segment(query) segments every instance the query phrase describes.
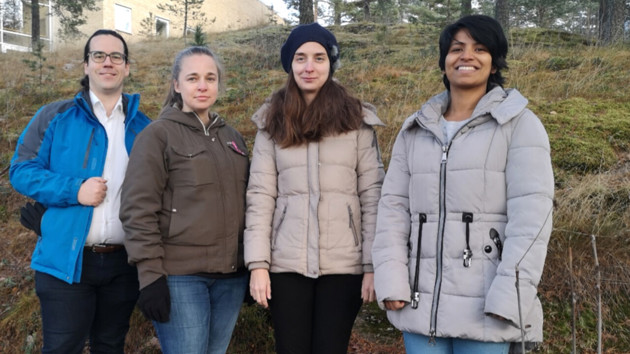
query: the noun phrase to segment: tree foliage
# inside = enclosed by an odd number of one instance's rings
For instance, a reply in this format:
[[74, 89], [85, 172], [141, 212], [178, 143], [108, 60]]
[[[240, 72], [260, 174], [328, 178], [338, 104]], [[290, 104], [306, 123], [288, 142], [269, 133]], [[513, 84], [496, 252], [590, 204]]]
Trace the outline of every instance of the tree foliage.
[[[59, 31], [63, 37], [70, 38], [76, 38], [82, 34], [78, 27], [87, 23], [87, 12], [95, 11], [99, 9], [96, 5], [96, 0], [57, 0], [52, 2], [52, 10], [54, 15], [58, 16], [61, 27]], [[33, 1], [33, 3], [37, 3], [37, 1]]]
[[[630, 37], [630, 0], [460, 0], [315, 0], [318, 18], [324, 22], [338, 25], [351, 22], [369, 21], [388, 24], [397, 23], [421, 23], [442, 27], [467, 14], [484, 14], [497, 18], [507, 32], [511, 28], [535, 27], [560, 30], [582, 35], [588, 38], [597, 39], [602, 43], [612, 43]], [[306, 3], [314, 0], [284, 0], [288, 7], [300, 11]]]
[[166, 3], [161, 3], [157, 5], [157, 9], [171, 13], [176, 17], [182, 18], [183, 22], [183, 37], [187, 37], [188, 30], [192, 29], [191, 23], [199, 24], [206, 20], [206, 14], [201, 10], [204, 0], [171, 0]]

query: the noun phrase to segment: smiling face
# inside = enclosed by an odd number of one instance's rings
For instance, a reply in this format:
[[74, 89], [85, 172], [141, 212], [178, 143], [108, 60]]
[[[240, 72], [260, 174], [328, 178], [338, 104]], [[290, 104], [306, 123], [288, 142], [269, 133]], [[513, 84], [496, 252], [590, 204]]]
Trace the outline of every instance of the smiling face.
[[320, 44], [316, 42], [306, 42], [296, 50], [292, 63], [292, 73], [297, 84], [300, 89], [305, 100], [309, 105], [316, 96], [326, 82], [330, 74], [330, 62], [325, 48]]
[[481, 89], [486, 90], [487, 85], [490, 74], [496, 71], [492, 64], [492, 57], [486, 46], [475, 41], [466, 29], [462, 29], [456, 33], [445, 58], [445, 74], [449, 81], [451, 90], [464, 89]]
[[[113, 64], [109, 56], [101, 63], [95, 63], [90, 55], [84, 65], [84, 73], [88, 76], [89, 80], [90, 88], [99, 98], [110, 95], [114, 96], [122, 93], [124, 79], [129, 75], [129, 65], [126, 61], [120, 64]], [[124, 53], [124, 46], [121, 40], [111, 35], [99, 35], [92, 38], [89, 45], [90, 52], [100, 51], [108, 54], [113, 52]]]
[[183, 58], [181, 64], [181, 71], [178, 77], [174, 82], [174, 87], [175, 91], [181, 94], [183, 104], [182, 111], [187, 112], [195, 112], [201, 117], [207, 117], [210, 108], [215, 102], [217, 98], [219, 89], [219, 79], [217, 66], [213, 58], [204, 54], [195, 54], [190, 56]]

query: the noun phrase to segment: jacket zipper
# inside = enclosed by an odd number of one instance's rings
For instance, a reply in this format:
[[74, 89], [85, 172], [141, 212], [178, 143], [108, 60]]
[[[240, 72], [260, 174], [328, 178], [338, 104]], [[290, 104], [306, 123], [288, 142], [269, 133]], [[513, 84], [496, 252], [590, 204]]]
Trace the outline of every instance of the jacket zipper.
[[356, 227], [353, 220], [353, 214], [350, 205], [347, 205], [349, 216], [349, 228], [351, 228], [354, 237], [355, 245], [356, 246], [360, 245], [359, 244], [359, 241], [357, 232]]
[[446, 173], [446, 169], [449, 145], [442, 145], [442, 156], [440, 168], [440, 179], [439, 202], [439, 216], [438, 235], [436, 255], [436, 280], [434, 285], [430, 324], [429, 339], [429, 343], [435, 343], [437, 315], [442, 279], [442, 267], [443, 245], [444, 231], [446, 214], [445, 205], [445, 195]]
[[412, 299], [411, 300], [411, 306], [413, 309], [417, 309], [420, 298], [419, 285], [419, 277], [421, 254], [421, 245], [423, 225], [426, 221], [426, 214], [420, 213], [419, 215], [418, 213], [419, 221], [418, 236], [417, 240], [416, 255], [416, 263], [414, 279]]
[[92, 128], [90, 136], [88, 141], [88, 145], [86, 150], [84, 158], [83, 169], [87, 168], [88, 161], [91, 148], [92, 142], [94, 135], [95, 130], [96, 129]]
[[284, 207], [278, 223], [278, 225], [274, 230], [274, 232], [272, 242], [272, 248], [275, 248], [275, 244], [277, 237], [278, 230], [279, 230], [282, 224], [286, 214], [288, 205], [285, 205]]

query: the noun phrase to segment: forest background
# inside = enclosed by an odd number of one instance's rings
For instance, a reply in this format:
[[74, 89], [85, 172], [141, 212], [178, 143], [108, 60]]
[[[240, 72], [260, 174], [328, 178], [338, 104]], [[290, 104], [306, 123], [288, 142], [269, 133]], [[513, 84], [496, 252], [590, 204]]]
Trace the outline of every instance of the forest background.
[[[556, 184], [554, 227], [545, 269], [539, 290], [545, 313], [545, 340], [537, 352], [552, 353], [630, 353], [630, 89], [630, 48], [628, 44], [628, 1], [614, 0], [510, 0], [507, 29], [510, 46], [506, 87], [517, 87], [530, 101], [530, 108], [538, 115], [549, 133]], [[442, 27], [467, 12], [466, 1], [369, 0], [367, 13], [363, 1], [341, 1], [344, 7], [341, 24], [329, 26], [340, 42], [342, 68], [334, 75], [361, 99], [374, 104], [386, 126], [376, 131], [386, 165], [400, 124], [433, 95], [443, 90], [438, 62], [437, 38]], [[81, 48], [69, 46], [55, 52], [12, 53], [0, 54], [0, 253], [0, 353], [34, 353], [41, 347], [41, 324], [30, 259], [36, 236], [19, 224], [19, 209], [28, 199], [14, 192], [8, 180], [8, 169], [18, 136], [41, 104], [71, 97], [79, 88], [78, 80], [83, 76]], [[284, 83], [286, 76], [279, 62], [279, 49], [292, 27], [270, 24], [266, 27], [218, 34], [195, 33], [193, 38], [161, 40], [149, 37], [131, 46], [131, 73], [124, 90], [142, 93], [141, 109], [155, 119], [168, 88], [168, 80], [174, 54], [192, 42], [211, 45], [221, 56], [227, 71], [226, 90], [214, 108], [245, 136], [251, 149], [256, 129], [249, 119], [265, 98]], [[400, 332], [390, 326], [383, 312], [374, 304], [363, 307], [354, 328], [349, 353], [404, 353]], [[243, 306], [233, 337], [229, 353], [273, 353], [273, 334], [268, 311], [255, 306]], [[136, 310], [127, 342], [126, 353], [160, 353], [151, 324]], [[336, 23], [330, 8], [336, 1], [319, 0], [309, 6], [323, 22]], [[501, 0], [473, 3], [470, 12], [496, 16]], [[300, 18], [300, 1], [293, 3]], [[610, 5], [615, 14], [606, 17]]]

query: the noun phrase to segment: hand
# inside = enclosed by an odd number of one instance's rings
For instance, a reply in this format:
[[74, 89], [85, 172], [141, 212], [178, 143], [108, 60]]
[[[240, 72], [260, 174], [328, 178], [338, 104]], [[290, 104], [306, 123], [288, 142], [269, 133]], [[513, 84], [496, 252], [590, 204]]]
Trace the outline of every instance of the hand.
[[398, 310], [403, 308], [406, 304], [406, 302], [405, 301], [395, 300], [385, 300], [384, 303], [385, 308], [388, 310]]
[[251, 270], [250, 281], [250, 293], [253, 298], [257, 303], [265, 308], [268, 308], [268, 302], [271, 298], [271, 289], [269, 273], [268, 269], [261, 268]]
[[361, 297], [364, 303], [368, 303], [376, 300], [376, 296], [374, 286], [374, 273], [364, 273], [362, 283], [361, 293]]
[[77, 196], [78, 202], [83, 205], [96, 207], [102, 203], [105, 198], [107, 189], [106, 180], [100, 177], [91, 177], [82, 183]]
[[137, 304], [141, 311], [147, 319], [159, 322], [168, 322], [170, 315], [170, 294], [166, 276], [162, 276], [152, 283], [141, 289]]

